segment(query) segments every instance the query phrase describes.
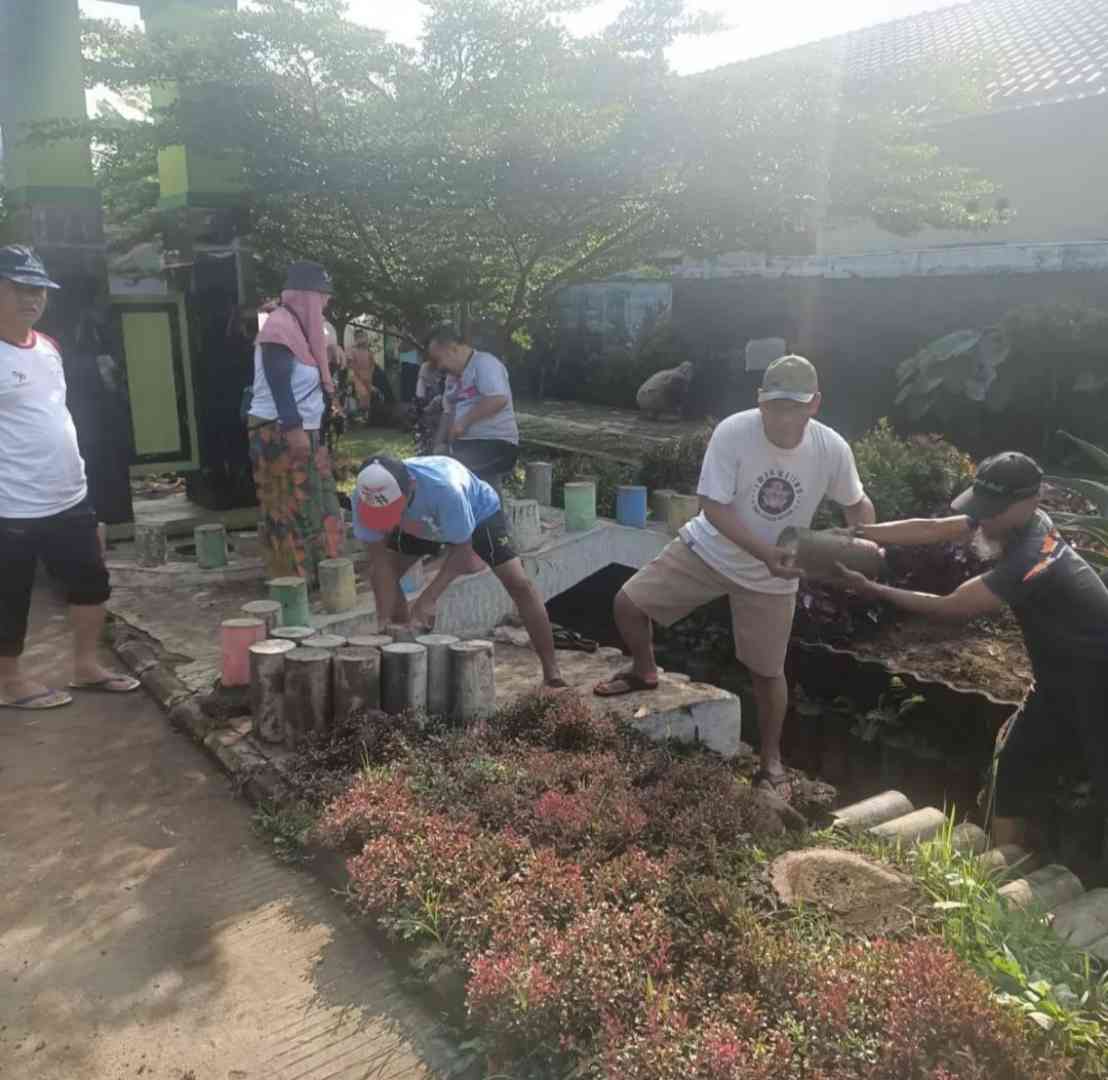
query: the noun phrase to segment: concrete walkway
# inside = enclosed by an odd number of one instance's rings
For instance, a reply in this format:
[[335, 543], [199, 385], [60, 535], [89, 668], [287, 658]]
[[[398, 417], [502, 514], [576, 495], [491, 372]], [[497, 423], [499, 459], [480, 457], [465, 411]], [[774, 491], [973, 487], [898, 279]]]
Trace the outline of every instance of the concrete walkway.
[[[0, 712], [0, 1080], [121, 1080], [136, 1077], [176, 1080], [394, 1080], [449, 1076], [454, 1057], [434, 1020], [403, 992], [395, 973], [337, 897], [307, 872], [279, 864], [252, 831], [249, 810], [198, 748], [170, 728], [157, 706], [142, 692], [126, 699], [85, 695], [72, 707], [41, 713]], [[58, 672], [67, 643], [62, 612], [47, 598], [37, 600], [29, 663], [40, 675]]]

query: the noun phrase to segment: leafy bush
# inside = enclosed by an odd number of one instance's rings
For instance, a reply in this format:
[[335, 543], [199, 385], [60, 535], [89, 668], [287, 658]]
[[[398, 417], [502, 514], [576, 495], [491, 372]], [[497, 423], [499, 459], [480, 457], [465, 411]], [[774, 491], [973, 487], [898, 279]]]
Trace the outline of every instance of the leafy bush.
[[348, 863], [353, 903], [399, 939], [435, 946], [465, 970], [468, 1013], [487, 1055], [487, 1072], [549, 1078], [573, 1075], [614, 1080], [735, 1080], [739, 1077], [838, 1080], [960, 1080], [1062, 1078], [1066, 1069], [1040, 1025], [992, 999], [988, 986], [938, 939], [846, 943], [806, 918], [787, 921], [767, 917], [759, 860], [789, 843], [774, 836], [758, 799], [727, 763], [704, 753], [677, 754], [647, 742], [609, 717], [596, 717], [585, 701], [566, 697], [531, 697], [497, 713], [479, 732], [419, 732], [379, 747], [392, 759], [363, 770], [323, 814], [317, 835], [354, 854]]
[[707, 423], [697, 431], [660, 443], [647, 452], [640, 467], [638, 482], [652, 490], [668, 488], [687, 493], [696, 491], [703, 459], [714, 428], [714, 423]]
[[1058, 434], [1078, 450], [1095, 469], [1097, 477], [1050, 477], [1051, 482], [1064, 488], [1092, 504], [1095, 513], [1054, 512], [1053, 518], [1088, 560], [1102, 569], [1108, 568], [1108, 451], [1063, 431]]
[[597, 512], [600, 516], [614, 518], [616, 509], [616, 488], [621, 485], [636, 483], [636, 466], [593, 455], [562, 455], [553, 458], [552, 500], [555, 506], [564, 505], [564, 488], [566, 483], [583, 479], [595, 480], [597, 491]]
[[887, 419], [882, 419], [873, 429], [852, 444], [859, 473], [867, 493], [877, 509], [879, 520], [896, 520], [913, 517], [927, 517], [950, 512], [949, 505], [952, 498], [971, 484], [974, 476], [974, 464], [969, 457], [938, 436], [930, 435], [903, 438], [897, 435]]

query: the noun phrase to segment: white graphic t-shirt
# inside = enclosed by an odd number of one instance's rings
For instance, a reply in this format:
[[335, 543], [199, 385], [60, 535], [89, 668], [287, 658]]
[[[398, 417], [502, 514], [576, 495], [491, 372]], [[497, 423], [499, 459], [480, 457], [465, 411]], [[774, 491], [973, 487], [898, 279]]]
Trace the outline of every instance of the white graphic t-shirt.
[[17, 346], [0, 340], [0, 518], [35, 519], [55, 515], [80, 504], [87, 496], [85, 467], [78, 445], [76, 429], [66, 402], [67, 390], [60, 353], [53, 340], [34, 331], [27, 346]]
[[[716, 426], [703, 461], [697, 493], [718, 503], [731, 504], [743, 525], [765, 543], [774, 544], [786, 526], [809, 527], [820, 501], [826, 496], [843, 506], [853, 506], [865, 496], [850, 446], [837, 432], [814, 420], [809, 423], [799, 447], [789, 450], [776, 447], [765, 435], [760, 410], [753, 409], [732, 415]], [[758, 592], [786, 594], [796, 591], [797, 581], [772, 577], [764, 563], [719, 533], [701, 513], [681, 530], [681, 537], [708, 565], [738, 584]]]
[[505, 396], [507, 400], [503, 408], [493, 415], [470, 425], [462, 439], [500, 440], [519, 445], [519, 434], [508, 373], [503, 363], [490, 353], [475, 351], [460, 376], [447, 375], [444, 398], [447, 410], [453, 412], [456, 421], [462, 421], [470, 411], [483, 397]]

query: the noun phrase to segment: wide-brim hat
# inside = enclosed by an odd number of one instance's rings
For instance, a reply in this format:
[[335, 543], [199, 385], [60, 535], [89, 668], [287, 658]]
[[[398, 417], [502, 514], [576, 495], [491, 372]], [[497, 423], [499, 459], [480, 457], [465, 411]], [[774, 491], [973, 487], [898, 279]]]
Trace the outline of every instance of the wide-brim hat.
[[59, 290], [61, 286], [49, 277], [42, 261], [32, 248], [22, 245], [11, 245], [0, 248], [0, 277], [21, 285]]

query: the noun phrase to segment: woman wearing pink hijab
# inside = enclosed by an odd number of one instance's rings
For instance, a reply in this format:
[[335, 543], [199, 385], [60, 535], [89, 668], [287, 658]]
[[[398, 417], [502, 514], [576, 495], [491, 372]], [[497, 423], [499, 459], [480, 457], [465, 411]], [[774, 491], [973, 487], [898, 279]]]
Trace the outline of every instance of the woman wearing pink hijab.
[[269, 576], [302, 576], [312, 585], [318, 584], [318, 562], [342, 554], [345, 531], [329, 454], [319, 435], [332, 388], [324, 331], [324, 312], [333, 289], [330, 277], [320, 264], [304, 261], [290, 265], [280, 303], [267, 318], [255, 342], [255, 375], [248, 419], [252, 465], [261, 514], [258, 534]]

